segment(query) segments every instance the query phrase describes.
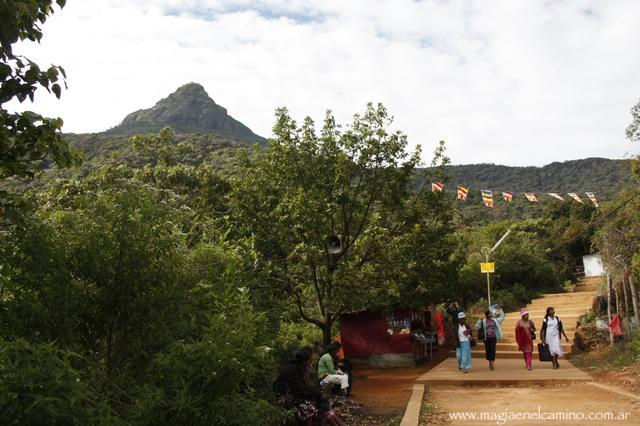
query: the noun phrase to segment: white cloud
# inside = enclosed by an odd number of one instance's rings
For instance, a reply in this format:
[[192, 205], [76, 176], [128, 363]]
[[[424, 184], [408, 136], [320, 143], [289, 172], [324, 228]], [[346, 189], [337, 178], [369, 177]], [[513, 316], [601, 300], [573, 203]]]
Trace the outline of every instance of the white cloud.
[[636, 48], [640, 35], [640, 2], [633, 0], [604, 1], [502, 1], [327, 0], [322, 2], [273, 0], [263, 2], [218, 0], [87, 0], [71, 2], [45, 24], [42, 45], [22, 44], [18, 50], [42, 64], [62, 64], [68, 72], [69, 89], [60, 101], [39, 93], [34, 110], [65, 118], [65, 131], [94, 133], [116, 125], [128, 112], [149, 107], [187, 81], [200, 82], [216, 102], [226, 107], [229, 113], [262, 135], [269, 136], [275, 107], [286, 106], [298, 120], [309, 114], [320, 123], [325, 109], [332, 109], [341, 122], [346, 122], [369, 101], [382, 101], [396, 118], [395, 126], [407, 133], [411, 144], [423, 144], [426, 162], [438, 139], [446, 140], [453, 163], [490, 162], [513, 165], [530, 165], [593, 156], [618, 158], [639, 149], [624, 139], [624, 131], [630, 119], [629, 109], [640, 99], [640, 49]]

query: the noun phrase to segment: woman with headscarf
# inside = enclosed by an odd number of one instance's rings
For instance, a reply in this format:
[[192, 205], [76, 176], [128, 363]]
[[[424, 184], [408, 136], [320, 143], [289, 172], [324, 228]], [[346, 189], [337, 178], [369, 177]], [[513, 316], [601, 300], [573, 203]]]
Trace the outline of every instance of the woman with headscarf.
[[473, 339], [471, 328], [466, 323], [466, 317], [464, 312], [458, 312], [458, 323], [455, 328], [456, 354], [459, 368], [463, 373], [467, 373], [472, 366], [471, 351], [471, 342]]
[[559, 368], [558, 357], [563, 356], [562, 343], [562, 336], [563, 334], [567, 342], [570, 342], [563, 328], [563, 325], [559, 317], [555, 316], [555, 311], [553, 307], [549, 307], [546, 311], [541, 330], [541, 339], [543, 344], [547, 344], [549, 348], [549, 351], [553, 358], [552, 357], [553, 368], [555, 369]]
[[519, 350], [523, 352], [526, 367], [528, 370], [532, 370], [532, 362], [533, 342], [535, 339], [535, 333], [536, 329], [534, 323], [529, 318], [529, 314], [526, 308], [520, 309], [521, 319], [517, 321], [515, 329], [516, 339], [518, 344]]

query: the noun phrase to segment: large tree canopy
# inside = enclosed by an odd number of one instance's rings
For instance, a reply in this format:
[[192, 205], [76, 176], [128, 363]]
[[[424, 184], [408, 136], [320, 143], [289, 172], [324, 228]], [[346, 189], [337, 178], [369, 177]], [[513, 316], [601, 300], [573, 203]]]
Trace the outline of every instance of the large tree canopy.
[[[325, 343], [329, 342], [332, 324], [340, 314], [354, 310], [384, 305], [389, 306], [399, 302], [402, 280], [410, 276], [397, 273], [408, 265], [398, 263], [398, 253], [414, 244], [423, 243], [422, 239], [409, 237], [415, 232], [429, 233], [429, 224], [421, 219], [431, 206], [422, 201], [426, 191], [412, 191], [415, 169], [419, 162], [419, 148], [411, 154], [406, 151], [408, 139], [401, 133], [387, 130], [392, 121], [383, 105], [374, 106], [370, 104], [363, 115], [355, 115], [352, 124], [342, 130], [329, 111], [318, 135], [313, 121], [307, 117], [299, 127], [284, 108], [277, 111], [273, 139], [268, 150], [247, 155], [239, 176], [234, 182], [233, 206], [239, 228], [255, 238], [258, 251], [262, 254], [262, 263], [269, 271], [270, 284], [292, 303], [298, 316], [322, 329]], [[331, 235], [341, 239], [342, 250], [332, 255], [326, 241]], [[417, 286], [415, 275], [410, 277]]]

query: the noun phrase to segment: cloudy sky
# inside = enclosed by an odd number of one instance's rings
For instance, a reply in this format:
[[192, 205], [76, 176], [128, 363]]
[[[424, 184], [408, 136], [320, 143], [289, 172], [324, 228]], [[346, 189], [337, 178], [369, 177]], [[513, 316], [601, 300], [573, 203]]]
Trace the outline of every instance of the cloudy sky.
[[32, 109], [64, 118], [66, 132], [98, 132], [118, 124], [129, 112], [150, 106], [187, 82], [200, 82], [216, 102], [261, 136], [270, 136], [275, 107], [286, 106], [297, 119], [308, 115], [320, 122], [326, 109], [332, 109], [340, 122], [346, 123], [370, 101], [384, 103], [395, 118], [394, 127], [408, 134], [410, 145], [421, 144], [427, 162], [438, 140], [445, 139], [453, 164], [482, 163], [533, 165], [589, 157], [624, 158], [640, 150], [623, 136], [630, 119], [630, 109], [640, 98], [640, 1], [634, 0], [493, 0], [489, 1], [399, 0], [270, 0], [261, 2], [246, 0], [71, 0], [45, 24], [42, 44], [25, 43], [15, 49], [43, 65], [60, 64], [67, 70], [69, 87], [60, 101], [40, 92]]

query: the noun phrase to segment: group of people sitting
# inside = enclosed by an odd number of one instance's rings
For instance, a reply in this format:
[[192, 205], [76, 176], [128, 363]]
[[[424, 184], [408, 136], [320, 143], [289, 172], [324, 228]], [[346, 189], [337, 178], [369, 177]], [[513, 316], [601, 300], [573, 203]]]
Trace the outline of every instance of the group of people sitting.
[[317, 363], [317, 368], [313, 369], [314, 358], [312, 348], [304, 347], [296, 352], [295, 358], [288, 363], [279, 374], [273, 384], [273, 388], [279, 403], [285, 408], [293, 411], [298, 422], [306, 426], [317, 425], [326, 425], [338, 426], [345, 425], [332, 408], [330, 396], [334, 392], [344, 396], [350, 395], [353, 377], [352, 369], [349, 361], [337, 357], [341, 347], [339, 342], [333, 342], [326, 350]]

